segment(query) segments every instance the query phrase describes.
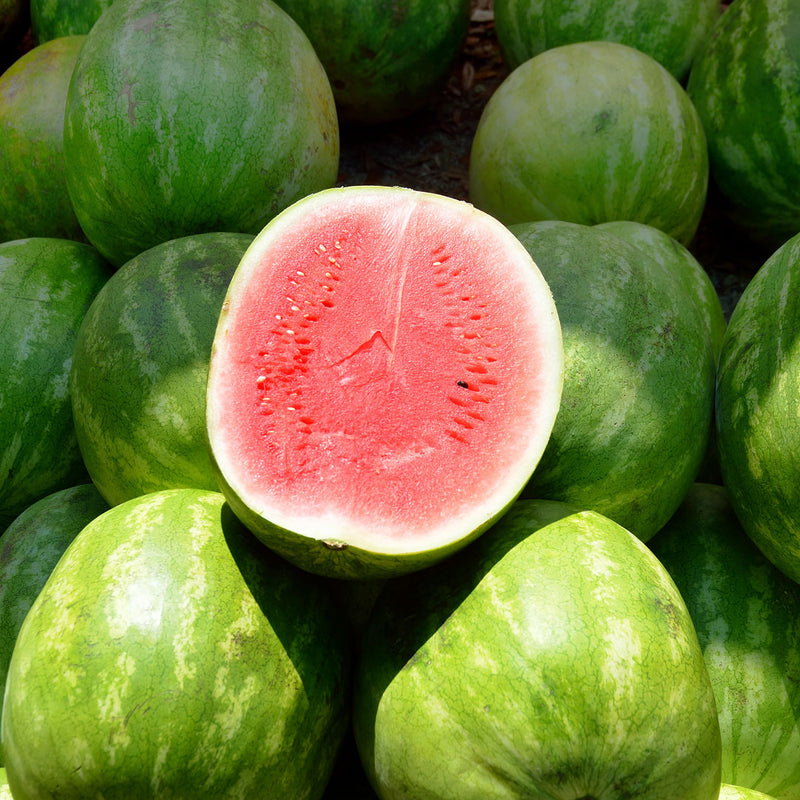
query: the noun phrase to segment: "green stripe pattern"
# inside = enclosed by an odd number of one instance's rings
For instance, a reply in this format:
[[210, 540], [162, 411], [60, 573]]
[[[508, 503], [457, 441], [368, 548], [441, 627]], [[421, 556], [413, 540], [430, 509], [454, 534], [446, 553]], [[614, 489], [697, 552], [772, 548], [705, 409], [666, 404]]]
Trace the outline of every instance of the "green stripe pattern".
[[800, 97], [796, 89], [800, 78], [800, 6], [791, 0], [735, 0], [716, 23], [709, 41], [691, 70], [687, 90], [700, 116], [707, 137], [712, 177], [728, 204], [728, 212], [737, 224], [756, 237], [776, 246], [800, 231]]
[[749, 788], [786, 800], [800, 796], [800, 727], [796, 715], [800, 702], [800, 586], [779, 571], [762, 555], [740, 526], [723, 486], [695, 483], [680, 508], [649, 545], [671, 575], [687, 605], [700, 641], [714, 690], [722, 737], [722, 781]]
[[349, 660], [347, 634], [324, 587], [266, 551], [237, 521], [218, 493], [185, 488], [146, 495], [110, 509], [85, 527], [65, 552], [25, 619], [8, 669], [2, 733], [8, 783], [16, 800], [49, 797], [116, 800], [135, 798], [219, 798], [304, 800], [321, 797], [347, 724]]
[[212, 343], [222, 303], [234, 271], [253, 237], [249, 234], [209, 233], [184, 237], [159, 244], [131, 259], [110, 278], [90, 307], [78, 333], [70, 376], [70, 387], [77, 438], [88, 473], [103, 496], [113, 505], [151, 491], [182, 486], [215, 490], [218, 486], [209, 455], [205, 427], [205, 388]]
[[688, 612], [671, 579], [646, 546], [624, 529], [596, 513], [577, 511], [561, 503], [520, 500], [493, 529], [446, 563], [388, 584], [378, 599], [365, 632], [356, 669], [354, 721], [356, 740], [367, 772], [380, 797], [402, 800], [513, 800], [520, 798], [613, 798], [716, 800], [720, 783], [720, 735], [710, 681]]

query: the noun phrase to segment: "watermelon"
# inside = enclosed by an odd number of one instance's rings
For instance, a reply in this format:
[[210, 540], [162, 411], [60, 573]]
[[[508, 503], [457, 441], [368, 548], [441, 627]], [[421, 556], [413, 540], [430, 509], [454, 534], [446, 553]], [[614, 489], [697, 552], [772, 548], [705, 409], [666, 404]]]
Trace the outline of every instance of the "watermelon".
[[565, 378], [560, 409], [547, 447], [524, 491], [524, 496], [565, 501], [603, 513], [646, 541], [669, 519], [694, 481], [707, 450], [711, 430], [715, 387], [717, 310], [709, 302], [694, 264], [679, 249], [671, 260], [663, 259], [664, 251], [648, 247], [645, 238], [635, 245], [630, 234], [617, 235], [612, 228], [555, 221], [515, 225], [511, 228], [538, 265], [552, 291], [561, 322], [565, 352]]
[[87, 34], [104, 10], [112, 4], [113, 0], [30, 0], [30, 12], [32, 33], [36, 41], [41, 43], [60, 37]]
[[[59, 559], [72, 541], [88, 523], [108, 509], [108, 505], [93, 485], [88, 483], [54, 492], [31, 505], [17, 517], [0, 538], [0, 698], [5, 686], [8, 668], [16, 638], [27, 613]], [[3, 763], [2, 751], [0, 747], [0, 767]]]
[[335, 606], [321, 582], [276, 557], [241, 526], [219, 493], [192, 489], [176, 489], [139, 496], [100, 515], [79, 533], [52, 572], [25, 619], [10, 662], [5, 695], [2, 736], [9, 785], [16, 800], [48, 797], [117, 800], [136, 798], [270, 798], [274, 800], [303, 800], [321, 797], [347, 727], [350, 666], [349, 643]]
[[464, 201], [398, 187], [350, 186], [320, 192], [299, 201], [268, 224], [246, 252], [230, 284], [215, 335], [208, 376], [207, 423], [210, 446], [222, 490], [234, 510], [257, 536], [292, 562], [308, 570], [335, 577], [377, 579], [420, 568], [447, 555], [486, 529], [512, 502], [530, 476], [549, 437], [561, 397], [563, 358], [560, 325], [551, 293], [531, 257], [506, 227]]
[[34, 48], [21, 57], [0, 76], [0, 162], [3, 166], [3, 180], [0, 184], [0, 242], [36, 236], [85, 240], [69, 197], [65, 177], [63, 151], [63, 129], [67, 90], [74, 67], [85, 37], [76, 35], [63, 37]]
[[696, 55], [708, 38], [720, 12], [719, 0], [623, 0], [595, 0], [576, 3], [572, 0], [494, 0], [495, 31], [505, 61], [512, 70], [526, 60], [548, 49], [567, 44], [593, 40], [613, 41], [631, 46], [653, 57], [679, 81], [685, 80]]
[[299, 26], [270, 0], [201, 0], [192, 4], [173, 0], [135, 0], [109, 6], [88, 34], [68, 90], [63, 144], [68, 190], [79, 221], [90, 242], [116, 266], [158, 243], [196, 233], [222, 231], [256, 234], [273, 215], [305, 194], [333, 185], [337, 178], [339, 154], [338, 120], [329, 81], [311, 45]]
[[785, 576], [761, 554], [739, 524], [724, 486], [698, 483], [692, 487], [678, 511], [649, 544], [678, 587], [692, 617], [713, 686], [722, 737], [722, 781], [788, 800], [800, 796], [800, 725], [796, 716], [800, 703], [800, 585]]
[[205, 386], [212, 341], [225, 294], [239, 260], [253, 239], [253, 235], [232, 233], [204, 233], [167, 241], [132, 258], [108, 280], [89, 307], [77, 335], [69, 382], [76, 436], [89, 476], [108, 503], [112, 505], [158, 489], [185, 487], [218, 489], [205, 435]]
[[796, 581], [800, 581], [800, 521], [796, 512], [800, 504], [800, 421], [797, 414], [797, 400], [800, 383], [800, 349], [796, 336], [800, 326], [800, 233], [774, 251], [758, 269], [738, 300], [731, 316], [723, 343], [718, 368], [715, 414], [721, 473], [733, 506], [743, 527], [759, 548], [776, 566]]
[[633, 220], [654, 226], [686, 245], [692, 240], [704, 209], [709, 173], [706, 143], [700, 119], [684, 89], [666, 69], [645, 53], [616, 42], [595, 41], [570, 44], [552, 48], [526, 61], [505, 78], [482, 111], [471, 148], [468, 192], [473, 203], [507, 224], [556, 219], [590, 225], [615, 220]]
[[761, 792], [743, 787], [722, 783], [718, 800], [778, 800]]
[[3, 302], [0, 308], [0, 337], [3, 369], [0, 375], [0, 517], [14, 518], [35, 501], [53, 492], [88, 480], [75, 433], [68, 382], [77, 331], [89, 305], [111, 274], [111, 268], [94, 248], [84, 243], [46, 237], [38, 237], [0, 243], [0, 285], [3, 289]]
[[739, 228], [757, 241], [774, 249], [800, 230], [800, 94], [796, 91], [800, 77], [800, 5], [783, 0], [738, 0], [729, 6], [715, 25], [709, 40], [699, 55], [690, 73], [687, 90], [702, 122], [707, 137], [711, 175], [723, 201], [720, 205]]
[[361, 0], [277, 0], [278, 4], [294, 18], [308, 36], [327, 71], [341, 120], [349, 123], [370, 124], [393, 121], [407, 116], [427, 103], [444, 87], [452, 66], [461, 52], [467, 36], [471, 9], [470, 0], [395, 0], [390, 3], [366, 3]]
[[709, 677], [688, 611], [666, 570], [635, 536], [601, 515], [556, 502], [519, 500], [491, 530], [447, 561], [417, 574], [395, 578], [379, 597], [363, 637], [355, 669], [353, 728], [366, 772], [380, 797], [396, 800], [481, 800], [488, 798], [611, 798], [717, 800], [720, 783], [720, 734]]

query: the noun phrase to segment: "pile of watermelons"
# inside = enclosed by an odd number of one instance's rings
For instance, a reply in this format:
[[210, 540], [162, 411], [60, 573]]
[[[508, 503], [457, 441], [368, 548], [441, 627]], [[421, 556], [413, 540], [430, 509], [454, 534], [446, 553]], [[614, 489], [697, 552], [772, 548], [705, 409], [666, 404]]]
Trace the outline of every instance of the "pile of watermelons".
[[[800, 0], [581, 0], [0, 0], [0, 49], [9, 54], [0, 87], [0, 798], [243, 798], [351, 800], [736, 800], [800, 798], [800, 285]], [[434, 108], [476, 21], [495, 38], [506, 72], [483, 106], [469, 148], [468, 198], [342, 179], [341, 156], [347, 138], [390, 128]], [[729, 312], [697, 244], [712, 195], [736, 240], [764, 256]]]

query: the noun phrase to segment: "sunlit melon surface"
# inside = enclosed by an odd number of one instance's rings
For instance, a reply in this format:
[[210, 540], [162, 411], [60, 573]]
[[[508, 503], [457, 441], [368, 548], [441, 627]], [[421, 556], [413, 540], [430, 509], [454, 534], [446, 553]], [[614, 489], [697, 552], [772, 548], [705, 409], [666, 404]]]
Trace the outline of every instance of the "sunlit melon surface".
[[484, 526], [516, 496], [537, 463], [552, 428], [560, 396], [563, 362], [560, 327], [550, 292], [533, 260], [501, 223], [465, 203], [407, 189], [350, 187], [320, 192], [285, 211], [255, 239], [233, 278], [219, 323], [209, 377], [209, 430], [213, 454], [226, 484], [246, 506], [275, 525], [306, 537], [337, 541], [387, 553], [443, 546]]

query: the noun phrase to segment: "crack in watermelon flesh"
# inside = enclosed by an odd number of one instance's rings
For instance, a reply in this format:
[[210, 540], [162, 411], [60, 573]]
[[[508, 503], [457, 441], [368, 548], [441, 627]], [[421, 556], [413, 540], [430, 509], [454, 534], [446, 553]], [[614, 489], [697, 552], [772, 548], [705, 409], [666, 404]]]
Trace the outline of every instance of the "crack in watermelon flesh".
[[302, 210], [291, 209], [264, 230], [245, 255], [230, 288], [217, 333], [209, 384], [211, 445], [224, 478], [247, 505], [282, 527], [316, 538], [382, 542], [388, 549], [405, 547], [401, 540], [438, 531], [445, 537], [462, 516], [473, 529], [513, 499], [534, 468], [549, 435], [560, 395], [563, 354], [553, 300], [537, 268], [505, 228], [465, 203], [416, 192], [372, 187], [322, 192]]

